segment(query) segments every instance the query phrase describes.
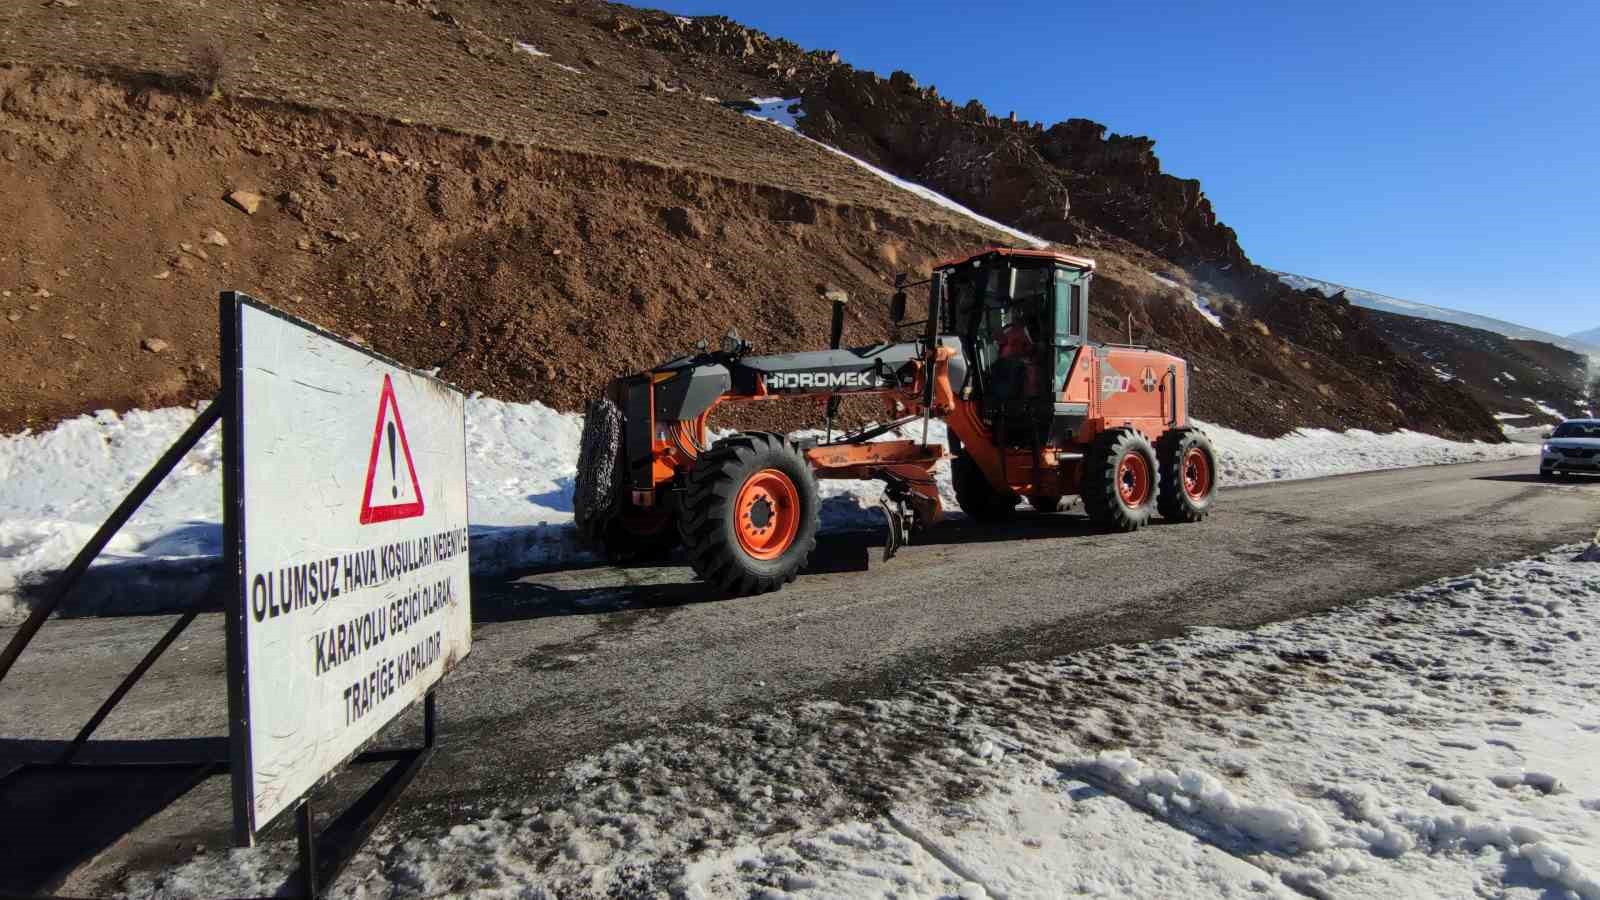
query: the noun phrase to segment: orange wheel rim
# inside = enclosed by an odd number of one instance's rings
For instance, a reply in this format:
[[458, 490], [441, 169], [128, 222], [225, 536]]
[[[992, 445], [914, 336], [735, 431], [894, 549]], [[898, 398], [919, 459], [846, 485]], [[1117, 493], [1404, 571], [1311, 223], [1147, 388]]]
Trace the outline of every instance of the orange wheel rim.
[[1182, 464], [1182, 480], [1185, 493], [1193, 499], [1202, 499], [1210, 493], [1212, 485], [1211, 465], [1204, 451], [1196, 447], [1188, 450], [1184, 456]]
[[1150, 495], [1151, 481], [1148, 460], [1139, 452], [1133, 451], [1124, 455], [1117, 467], [1117, 484], [1119, 496], [1125, 505], [1135, 508], [1145, 505]]
[[737, 539], [742, 550], [755, 559], [770, 560], [780, 556], [792, 545], [799, 530], [800, 512], [799, 494], [792, 480], [781, 471], [769, 468], [756, 472], [747, 479], [739, 490], [735, 503]]

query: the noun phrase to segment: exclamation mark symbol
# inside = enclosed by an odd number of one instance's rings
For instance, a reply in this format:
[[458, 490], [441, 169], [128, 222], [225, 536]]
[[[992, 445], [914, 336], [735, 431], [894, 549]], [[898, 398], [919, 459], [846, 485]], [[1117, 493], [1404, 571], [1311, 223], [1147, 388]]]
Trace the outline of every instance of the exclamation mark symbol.
[[392, 497], [398, 499], [398, 481], [395, 436], [395, 426], [393, 422], [387, 423], [387, 429], [392, 478]]

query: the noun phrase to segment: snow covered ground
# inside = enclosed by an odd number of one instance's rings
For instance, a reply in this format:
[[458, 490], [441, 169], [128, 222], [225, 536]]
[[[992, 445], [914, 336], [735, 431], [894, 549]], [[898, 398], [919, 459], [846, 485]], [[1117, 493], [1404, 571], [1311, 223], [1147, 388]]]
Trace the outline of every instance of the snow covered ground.
[[1340, 432], [1323, 429], [1301, 429], [1280, 438], [1260, 438], [1215, 425], [1200, 423], [1214, 443], [1220, 460], [1222, 484], [1238, 485], [1403, 467], [1505, 459], [1538, 455], [1538, 448], [1522, 444], [1494, 444], [1457, 442], [1422, 433], [1406, 431], [1382, 434], [1356, 429]]
[[[17, 614], [20, 595], [66, 565], [120, 499], [195, 417], [194, 408], [174, 408], [117, 415], [108, 411], [72, 419], [47, 432], [0, 437], [0, 619]], [[475, 397], [466, 405], [473, 572], [486, 575], [589, 558], [572, 529], [572, 493], [583, 418], [534, 403], [511, 403]], [[157, 491], [105, 552], [82, 590], [84, 610], [127, 601], [141, 586], [173, 596], [204, 590], [221, 549], [220, 436], [214, 429]], [[1534, 445], [1459, 443], [1410, 432], [1387, 434], [1306, 430], [1278, 439], [1265, 439], [1207, 424], [1219, 455], [1222, 484], [1236, 485], [1396, 467], [1507, 458], [1538, 453]], [[882, 522], [875, 505], [881, 490], [876, 484], [829, 481], [822, 484], [824, 528], [876, 527]], [[946, 508], [958, 510], [946, 465], [937, 472]], [[929, 440], [945, 442], [943, 423], [933, 422]], [[903, 436], [921, 437], [919, 425]]]
[[[540, 802], [513, 795], [475, 821], [430, 833], [379, 831], [337, 888], [345, 896], [947, 897], [1178, 896], [1600, 898], [1600, 607], [1600, 549], [1569, 547], [1305, 618], [1245, 631], [1203, 628], [1142, 645], [1104, 647], [1045, 662], [1014, 664], [916, 684], [895, 696], [846, 704], [825, 702], [674, 728], [568, 765]], [[180, 897], [259, 893], [272, 889], [293, 861], [291, 841], [203, 855], [169, 871], [126, 881], [131, 895]]]

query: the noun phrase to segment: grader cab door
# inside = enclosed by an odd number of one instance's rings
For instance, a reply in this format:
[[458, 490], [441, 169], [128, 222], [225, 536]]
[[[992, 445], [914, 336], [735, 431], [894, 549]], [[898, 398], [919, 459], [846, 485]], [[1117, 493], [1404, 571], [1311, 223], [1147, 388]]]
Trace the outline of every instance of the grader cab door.
[[974, 380], [983, 417], [1018, 441], [1031, 442], [1030, 430], [1050, 430], [1077, 352], [1083, 344], [1087, 318], [1087, 272], [1036, 260], [1003, 260], [961, 269], [951, 280], [953, 322], [978, 369]]

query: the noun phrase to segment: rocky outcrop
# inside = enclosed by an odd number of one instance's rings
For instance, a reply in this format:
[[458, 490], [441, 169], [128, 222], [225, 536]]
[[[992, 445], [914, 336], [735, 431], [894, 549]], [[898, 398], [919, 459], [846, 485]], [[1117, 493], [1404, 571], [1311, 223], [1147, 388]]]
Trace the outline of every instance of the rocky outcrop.
[[838, 52], [822, 50], [807, 51], [790, 41], [772, 37], [721, 16], [690, 17], [631, 9], [608, 16], [602, 24], [607, 30], [635, 44], [667, 53], [716, 56], [747, 64], [741, 67], [749, 73], [767, 76], [781, 83], [797, 84], [809, 82], [827, 69], [841, 64]]
[[906, 178], [925, 184], [980, 212], [1054, 240], [1073, 242], [1079, 235], [1072, 219], [1071, 196], [1066, 180], [1050, 166], [1033, 145], [1033, 130], [997, 123], [978, 102], [958, 108], [902, 71], [885, 80], [871, 73], [839, 65], [801, 94], [806, 114], [800, 125], [802, 131]]
[[994, 115], [976, 100], [958, 105], [901, 70], [885, 78], [841, 62], [836, 51], [808, 51], [722, 17], [686, 17], [644, 12], [612, 15], [601, 26], [631, 42], [666, 53], [719, 58], [746, 75], [765, 77], [774, 92], [802, 97], [806, 112], [801, 131], [902, 176], [933, 188], [986, 215], [1053, 240], [1079, 244], [1100, 230], [1137, 244], [1179, 264], [1226, 276], [1237, 288], [1240, 278], [1264, 290], [1232, 230], [1219, 221], [1199, 182], [1163, 173], [1151, 138], [1107, 133], [1107, 127], [1085, 119], [1070, 119], [1050, 126]]
[[806, 115], [798, 126], [805, 133], [900, 176], [928, 186], [989, 217], [1056, 241], [1094, 247], [1106, 235], [1129, 241], [1187, 269], [1244, 300], [1260, 300], [1283, 293], [1273, 276], [1250, 263], [1233, 230], [1218, 219], [1199, 182], [1163, 173], [1152, 138], [1109, 133], [1105, 125], [1077, 117], [1047, 126], [993, 113], [975, 99], [960, 105], [902, 70], [885, 77], [844, 64], [834, 51], [810, 51], [721, 17], [685, 17], [635, 10], [612, 13], [595, 24], [638, 46], [687, 57], [685, 67], [704, 73], [719, 67], [758, 80], [763, 91], [802, 98]]
[[997, 117], [975, 100], [959, 107], [902, 71], [885, 78], [844, 66], [832, 69], [805, 90], [803, 131], [899, 174], [934, 188], [991, 217], [1061, 242], [1078, 243], [1099, 230], [1133, 242], [1179, 264], [1223, 272], [1250, 265], [1232, 229], [1219, 222], [1198, 181], [1163, 174], [1151, 138], [1108, 134], [1105, 126], [1085, 119], [1072, 119], [1047, 127], [1009, 117]]

